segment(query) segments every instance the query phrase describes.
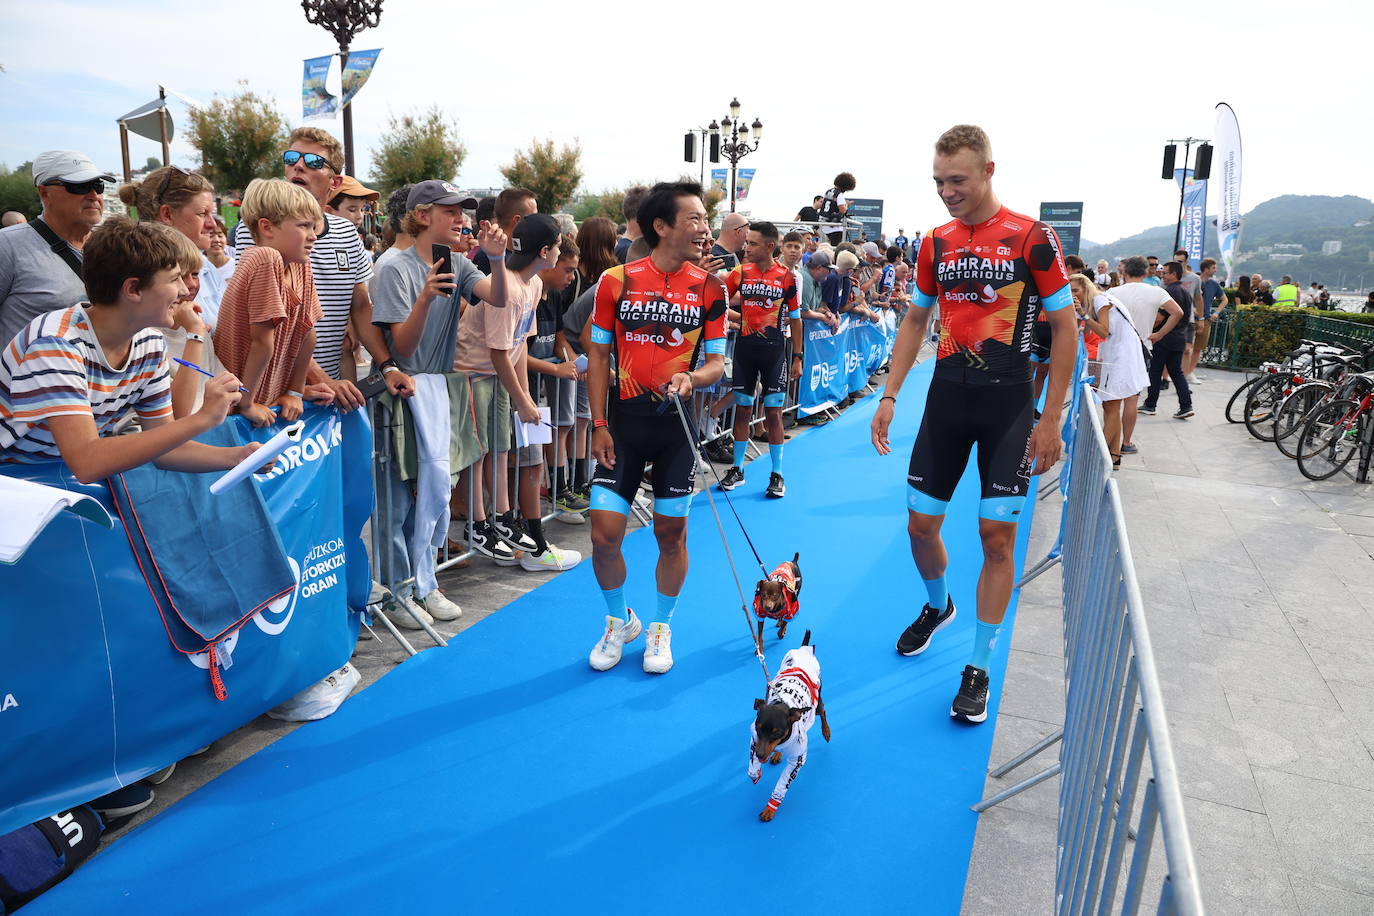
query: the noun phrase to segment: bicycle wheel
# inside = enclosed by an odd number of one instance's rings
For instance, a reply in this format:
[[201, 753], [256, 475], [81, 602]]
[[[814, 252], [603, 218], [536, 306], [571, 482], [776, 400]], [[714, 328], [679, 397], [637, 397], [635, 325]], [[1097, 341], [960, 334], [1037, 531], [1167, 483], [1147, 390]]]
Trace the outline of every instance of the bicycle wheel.
[[1273, 425], [1276, 412], [1283, 398], [1283, 393], [1291, 376], [1283, 373], [1269, 376], [1252, 388], [1246, 399], [1243, 413], [1245, 426], [1252, 436], [1262, 441], [1273, 441], [1274, 437]]
[[1308, 416], [1319, 406], [1333, 396], [1334, 388], [1327, 382], [1311, 382], [1298, 387], [1283, 403], [1276, 415], [1274, 423], [1275, 442], [1280, 451], [1289, 458], [1297, 458], [1297, 438]]
[[1324, 480], [1337, 474], [1360, 449], [1365, 426], [1368, 422], [1368, 414], [1359, 410], [1359, 403], [1349, 400], [1335, 400], [1322, 405], [1308, 418], [1299, 436], [1296, 459], [1299, 470], [1306, 477], [1313, 480]]
[[1243, 408], [1249, 392], [1253, 387], [1267, 376], [1261, 375], [1247, 380], [1238, 387], [1229, 399], [1225, 411], [1226, 420], [1231, 423], [1244, 423], [1244, 417], [1236, 413], [1237, 408]]

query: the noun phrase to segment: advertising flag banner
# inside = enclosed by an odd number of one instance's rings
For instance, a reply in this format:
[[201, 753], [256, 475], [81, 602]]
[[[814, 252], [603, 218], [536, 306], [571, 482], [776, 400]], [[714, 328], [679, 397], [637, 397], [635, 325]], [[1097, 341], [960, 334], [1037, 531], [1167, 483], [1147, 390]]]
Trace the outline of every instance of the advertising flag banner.
[[347, 106], [369, 78], [381, 50], [381, 49], [350, 51], [341, 75], [343, 97], [339, 107]]
[[746, 199], [753, 179], [755, 174], [755, 169], [749, 168], [747, 169], [738, 169], [736, 177], [735, 199], [738, 201]]
[[1214, 154], [1212, 170], [1219, 193], [1218, 206], [1213, 209], [1218, 213], [1217, 226], [1219, 261], [1225, 273], [1225, 285], [1231, 285], [1236, 258], [1240, 224], [1241, 142], [1237, 119], [1234, 112], [1227, 103], [1219, 103], [1216, 107]]
[[723, 198], [727, 195], [728, 174], [728, 170], [724, 168], [712, 168], [710, 174], [710, 188], [714, 190], [719, 191]]
[[1175, 174], [1176, 180], [1181, 184], [1183, 192], [1182, 217], [1178, 228], [1179, 246], [1187, 251], [1191, 268], [1196, 272], [1200, 270], [1200, 263], [1204, 254], [1207, 201], [1207, 180], [1197, 180], [1192, 177], [1193, 170], [1176, 169]]
[[308, 120], [337, 117], [338, 99], [326, 89], [326, 81], [334, 55], [324, 56], [305, 60], [302, 96], [303, 108], [303, 119]]
[[1080, 248], [1083, 202], [1041, 202], [1040, 207], [1040, 221], [1053, 228], [1060, 241], [1062, 255], [1077, 255]]

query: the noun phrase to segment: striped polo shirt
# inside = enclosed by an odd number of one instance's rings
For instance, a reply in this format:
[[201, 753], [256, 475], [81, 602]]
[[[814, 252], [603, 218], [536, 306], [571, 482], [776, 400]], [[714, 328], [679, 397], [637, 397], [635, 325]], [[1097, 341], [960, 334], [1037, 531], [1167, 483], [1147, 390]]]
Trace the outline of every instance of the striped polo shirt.
[[[338, 379], [344, 333], [347, 328], [355, 284], [367, 282], [373, 275], [372, 262], [354, 225], [346, 219], [332, 214], [325, 214], [325, 228], [315, 242], [310, 257], [313, 279], [323, 315], [315, 327], [316, 336], [314, 359], [331, 378]], [[235, 231], [233, 243], [239, 258], [255, 244], [246, 222], [240, 222]]]
[[157, 329], [145, 329], [136, 334], [122, 367], [111, 367], [86, 314], [86, 302], [66, 309], [49, 312], [32, 320], [0, 351], [0, 461], [32, 462], [62, 458], [46, 422], [56, 416], [91, 416], [100, 435], [107, 435], [131, 409], [143, 420], [172, 420], [166, 340]]

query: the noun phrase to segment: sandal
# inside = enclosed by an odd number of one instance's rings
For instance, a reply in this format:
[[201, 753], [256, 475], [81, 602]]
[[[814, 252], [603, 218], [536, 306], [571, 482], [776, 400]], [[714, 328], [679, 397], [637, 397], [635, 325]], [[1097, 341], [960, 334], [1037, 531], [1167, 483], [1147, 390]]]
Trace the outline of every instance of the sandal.
[[1112, 470], [1118, 470], [1121, 465], [1121, 454], [1112, 454]]

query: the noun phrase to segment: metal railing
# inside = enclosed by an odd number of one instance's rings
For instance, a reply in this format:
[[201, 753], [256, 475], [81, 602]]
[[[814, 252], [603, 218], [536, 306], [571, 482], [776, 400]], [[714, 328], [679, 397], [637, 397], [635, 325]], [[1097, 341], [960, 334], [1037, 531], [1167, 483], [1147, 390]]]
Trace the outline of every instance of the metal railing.
[[[1121, 504], [1093, 394], [1085, 389], [1079, 401], [1077, 442], [1073, 454], [1063, 535], [1063, 582], [1066, 701], [1064, 727], [990, 773], [998, 778], [1062, 740], [1059, 763], [973, 807], [980, 812], [1056, 775], [1061, 775], [1058, 811], [1055, 913], [1136, 913], [1147, 891], [1157, 888], [1159, 913], [1200, 914], [1204, 911], [1145, 613], [1135, 573]], [[1150, 861], [1156, 829], [1161, 836], [1164, 859], [1163, 872]], [[1126, 843], [1132, 838], [1136, 845], [1128, 857]], [[1137, 807], [1142, 779], [1146, 785]]]

